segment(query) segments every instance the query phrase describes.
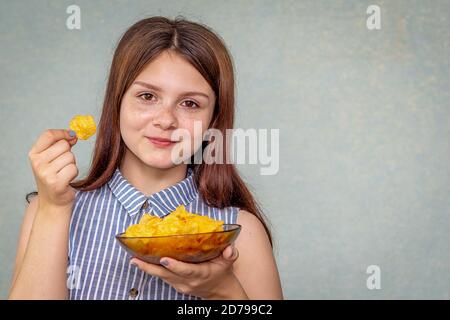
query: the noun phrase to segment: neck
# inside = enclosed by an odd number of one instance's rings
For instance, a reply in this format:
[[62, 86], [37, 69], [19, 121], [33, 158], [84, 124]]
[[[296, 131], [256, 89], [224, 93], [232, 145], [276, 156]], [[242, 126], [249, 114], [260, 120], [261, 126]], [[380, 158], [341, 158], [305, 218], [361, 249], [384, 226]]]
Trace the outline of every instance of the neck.
[[133, 186], [147, 196], [149, 196], [161, 190], [174, 185], [185, 179], [187, 171], [187, 165], [185, 164], [178, 165], [174, 167], [166, 169], [162, 169], [148, 166], [135, 156], [132, 152], [127, 149], [119, 169], [124, 178], [128, 180]]

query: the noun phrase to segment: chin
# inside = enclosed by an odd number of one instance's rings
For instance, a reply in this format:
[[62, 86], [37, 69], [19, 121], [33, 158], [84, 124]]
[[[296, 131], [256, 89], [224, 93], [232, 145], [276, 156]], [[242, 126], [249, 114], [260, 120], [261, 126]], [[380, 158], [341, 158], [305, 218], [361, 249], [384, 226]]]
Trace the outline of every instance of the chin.
[[154, 158], [150, 158], [150, 160], [148, 157], [140, 160], [148, 166], [159, 169], [168, 169], [172, 168], [176, 166], [171, 160], [170, 157], [163, 159]]

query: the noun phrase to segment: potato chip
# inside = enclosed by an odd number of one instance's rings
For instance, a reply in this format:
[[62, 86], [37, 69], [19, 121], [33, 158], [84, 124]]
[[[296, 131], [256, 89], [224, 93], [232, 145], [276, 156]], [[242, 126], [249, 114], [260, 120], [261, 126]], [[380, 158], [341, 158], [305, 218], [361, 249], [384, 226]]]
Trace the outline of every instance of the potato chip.
[[183, 205], [180, 205], [172, 212], [164, 218], [155, 217], [148, 214], [143, 215], [138, 224], [132, 225], [128, 227], [124, 235], [127, 237], [144, 237], [161, 236], [187, 234], [208, 233], [210, 232], [223, 231], [223, 221], [212, 219], [208, 217], [188, 212]]
[[70, 129], [76, 132], [76, 134], [79, 139], [86, 140], [90, 137], [95, 134], [96, 130], [96, 125], [94, 119], [92, 115], [76, 115], [71, 119], [70, 124]]

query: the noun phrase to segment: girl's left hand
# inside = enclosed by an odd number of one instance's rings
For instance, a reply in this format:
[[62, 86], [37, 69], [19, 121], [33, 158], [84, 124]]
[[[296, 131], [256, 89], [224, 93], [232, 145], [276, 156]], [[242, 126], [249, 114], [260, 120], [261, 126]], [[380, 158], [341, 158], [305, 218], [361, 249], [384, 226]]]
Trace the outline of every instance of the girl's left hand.
[[147, 263], [137, 258], [131, 259], [130, 263], [149, 274], [160, 278], [172, 286], [180, 293], [194, 295], [206, 299], [225, 299], [232, 298], [233, 294], [241, 299], [247, 296], [233, 272], [233, 263], [237, 260], [239, 255], [238, 251], [235, 247], [230, 245], [223, 251], [221, 256], [206, 262], [196, 264], [179, 261], [171, 258], [165, 257], [160, 260], [161, 266], [153, 264]]

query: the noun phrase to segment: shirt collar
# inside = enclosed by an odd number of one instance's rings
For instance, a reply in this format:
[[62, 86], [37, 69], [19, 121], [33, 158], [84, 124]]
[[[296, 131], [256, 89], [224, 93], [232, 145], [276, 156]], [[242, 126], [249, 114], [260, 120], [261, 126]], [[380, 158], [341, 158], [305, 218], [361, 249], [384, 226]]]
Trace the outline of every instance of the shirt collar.
[[108, 182], [109, 187], [118, 200], [123, 206], [130, 216], [135, 216], [147, 201], [149, 207], [145, 210], [160, 217], [164, 216], [175, 210], [180, 205], [187, 205], [195, 199], [198, 193], [198, 191], [195, 185], [193, 171], [190, 167], [188, 169], [186, 178], [174, 185], [157, 192], [149, 196], [147, 196], [137, 189], [124, 177], [117, 167], [112, 177]]

